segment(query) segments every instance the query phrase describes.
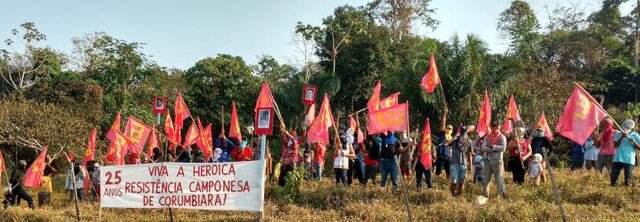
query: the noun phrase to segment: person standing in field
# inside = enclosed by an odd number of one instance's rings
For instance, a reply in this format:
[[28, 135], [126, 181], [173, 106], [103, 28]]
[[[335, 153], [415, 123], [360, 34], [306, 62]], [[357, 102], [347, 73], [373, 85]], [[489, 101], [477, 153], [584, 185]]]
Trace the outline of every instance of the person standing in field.
[[[428, 155], [423, 153], [423, 151], [424, 147], [419, 147], [415, 149], [414, 158], [414, 162], [416, 178], [416, 187], [419, 191], [420, 190], [422, 189], [422, 185], [423, 175], [428, 189], [430, 189], [433, 187], [432, 182], [432, 173], [431, 171], [432, 167], [426, 168], [421, 162], [422, 155]], [[434, 157], [435, 153], [432, 146], [431, 152], [431, 156]], [[422, 140], [421, 143], [422, 145]]]
[[295, 131], [293, 134], [288, 132], [285, 127], [284, 123], [281, 123], [280, 127], [281, 131], [282, 154], [281, 157], [281, 169], [278, 182], [278, 186], [284, 187], [286, 184], [286, 176], [290, 174], [295, 168], [295, 164], [298, 162], [299, 154], [299, 146], [297, 138], [295, 136]]
[[57, 174], [57, 170], [50, 165], [51, 161], [49, 156], [46, 156], [45, 161], [46, 163], [45, 168], [43, 172], [43, 176], [41, 182], [41, 190], [38, 194], [38, 206], [41, 207], [46, 205], [50, 205], [51, 201], [51, 193], [53, 192], [52, 185], [52, 178]]
[[460, 135], [455, 138], [451, 143], [450, 173], [450, 178], [451, 182], [450, 189], [452, 196], [457, 196], [461, 195], [464, 191], [464, 183], [466, 176], [467, 170], [472, 164], [471, 160], [472, 156], [472, 140], [468, 136], [467, 129], [468, 129], [467, 125], [460, 128]]
[[27, 168], [27, 164], [25, 160], [19, 160], [17, 166], [13, 169], [9, 183], [10, 182], [12, 189], [12, 193], [16, 196], [14, 200], [15, 205], [20, 206], [20, 199], [27, 201], [29, 208], [34, 209], [33, 198], [25, 191], [24, 186], [24, 179]]
[[376, 178], [380, 165], [380, 155], [382, 147], [382, 139], [377, 135], [368, 135], [364, 143], [366, 149], [365, 154], [365, 163], [366, 167], [365, 178], [365, 186], [367, 181], [371, 180], [371, 182], [376, 186]]
[[503, 153], [506, 147], [506, 138], [500, 131], [500, 124], [494, 121], [491, 125], [491, 133], [488, 135], [486, 137], [483, 144], [483, 152], [487, 153], [484, 158], [485, 164], [485, 181], [483, 184], [483, 194], [485, 197], [489, 197], [489, 186], [493, 177], [496, 182], [497, 186], [497, 194], [503, 197], [505, 196], [504, 175], [504, 170]]
[[513, 140], [509, 144], [509, 168], [511, 169], [513, 176], [513, 182], [521, 186], [524, 182], [525, 176], [525, 168], [524, 164], [527, 159], [531, 156], [531, 151], [530, 142], [524, 138], [525, 129], [521, 127], [514, 129], [517, 131], [515, 135]]
[[570, 167], [571, 171], [575, 171], [577, 169], [582, 169], [584, 165], [584, 153], [585, 153], [583, 144], [576, 143], [574, 142], [572, 147], [571, 158], [571, 163]]
[[596, 141], [596, 146], [600, 147], [600, 151], [598, 155], [598, 159], [596, 165], [596, 170], [602, 174], [605, 166], [610, 174], [612, 172], [612, 168], [615, 149], [614, 142], [614, 137], [617, 131], [613, 129], [613, 120], [609, 118], [605, 118], [602, 123], [603, 130], [600, 136], [600, 142]]
[[[78, 201], [83, 201], [84, 199], [83, 193], [84, 181], [84, 173], [82, 173], [82, 169], [79, 163], [77, 162], [72, 162], [71, 166], [67, 173], [66, 184], [65, 182], [65, 187], [69, 194], [70, 199], [75, 199], [75, 195], [77, 194]], [[75, 181], [75, 191], [74, 188], [74, 179]]]
[[315, 142], [313, 145], [315, 149], [313, 157], [314, 178], [321, 182], [323, 175], [324, 164], [325, 162], [326, 147], [325, 145], [318, 142]]
[[616, 148], [614, 158], [613, 167], [611, 173], [611, 186], [615, 187], [621, 170], [624, 170], [624, 186], [630, 186], [632, 181], [633, 171], [636, 161], [636, 149], [640, 149], [640, 135], [636, 132], [634, 132], [635, 126], [635, 122], [630, 119], [626, 119], [621, 126], [622, 132], [617, 132], [614, 137], [614, 144]]
[[398, 169], [397, 164], [395, 158], [395, 153], [399, 146], [399, 143], [393, 132], [389, 131], [382, 139], [381, 160], [381, 168], [380, 166], [381, 174], [381, 187], [383, 188], [385, 187], [388, 176], [391, 176], [391, 181], [393, 186], [393, 190], [396, 191], [398, 186]]
[[444, 170], [447, 178], [449, 178], [450, 174], [450, 149], [449, 144], [452, 139], [453, 125], [447, 125], [446, 128], [442, 128], [440, 133], [438, 136], [438, 144], [436, 147], [436, 159], [435, 163], [436, 173], [435, 171], [436, 176], [440, 176]]
[[412, 159], [413, 153], [415, 149], [415, 142], [411, 139], [409, 134], [403, 130], [400, 135], [400, 144], [402, 145], [398, 151], [399, 155], [400, 165], [400, 169], [402, 176], [405, 181], [411, 177], [412, 163]]
[[532, 158], [531, 159], [531, 163], [529, 173], [529, 179], [531, 184], [535, 186], [539, 186], [540, 182], [541, 175], [543, 174], [543, 165], [542, 167], [543, 158], [541, 154], [534, 154]]
[[[483, 151], [482, 152], [484, 140], [486, 136], [487, 135], [479, 136], [476, 132], [475, 136], [476, 135], [473, 141], [473, 153], [474, 167], [473, 172], [474, 170], [474, 175], [473, 181], [474, 183], [478, 182], [483, 183], [484, 177], [484, 157], [485, 155]], [[483, 181], [478, 181], [481, 177]]]
[[355, 152], [352, 146], [352, 143], [347, 143], [344, 133], [340, 133], [340, 141], [336, 141], [336, 147], [334, 153], [334, 164], [333, 164], [336, 181], [336, 185], [341, 184], [346, 185], [344, 186], [349, 186], [347, 175], [347, 172], [349, 168], [349, 159], [355, 158]]
[[594, 168], [595, 168], [598, 156], [598, 154], [600, 150], [595, 144], [593, 137], [596, 137], [596, 134], [593, 134], [585, 143], [584, 147], [585, 151], [585, 165], [587, 170], [589, 171]]
[[[549, 139], [545, 136], [544, 129], [542, 128], [537, 128], [534, 137], [531, 141], [532, 154], [535, 155], [535, 154], [539, 154], [543, 156], [544, 156], [546, 152], [547, 154], [553, 151], [553, 147]], [[541, 166], [542, 164], [543, 170], [541, 176], [540, 174], [541, 182], [545, 182], [546, 180], [545, 171], [544, 169], [546, 165], [546, 161], [543, 160]]]

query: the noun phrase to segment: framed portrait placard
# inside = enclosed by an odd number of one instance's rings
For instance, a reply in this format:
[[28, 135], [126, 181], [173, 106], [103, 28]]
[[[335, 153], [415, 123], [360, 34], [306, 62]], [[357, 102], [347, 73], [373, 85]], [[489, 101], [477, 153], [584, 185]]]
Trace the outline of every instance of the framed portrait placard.
[[303, 104], [308, 105], [314, 104], [315, 102], [318, 90], [316, 86], [312, 85], [305, 85], [304, 90], [302, 96], [302, 100]]
[[272, 135], [273, 130], [274, 110], [275, 109], [269, 108], [258, 108], [255, 118], [255, 134], [258, 135]]

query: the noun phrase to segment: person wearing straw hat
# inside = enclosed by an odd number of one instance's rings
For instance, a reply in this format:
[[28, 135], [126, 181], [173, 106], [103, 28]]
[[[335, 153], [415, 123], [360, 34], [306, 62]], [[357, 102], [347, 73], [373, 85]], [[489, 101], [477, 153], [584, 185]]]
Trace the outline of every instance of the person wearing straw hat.
[[624, 169], [624, 186], [630, 186], [632, 178], [633, 168], [635, 164], [636, 149], [640, 149], [640, 135], [636, 132], [632, 131], [635, 129], [635, 121], [628, 119], [622, 123], [621, 128], [622, 132], [615, 133], [614, 140], [615, 150], [614, 159], [611, 176], [611, 186], [615, 188], [620, 171]]

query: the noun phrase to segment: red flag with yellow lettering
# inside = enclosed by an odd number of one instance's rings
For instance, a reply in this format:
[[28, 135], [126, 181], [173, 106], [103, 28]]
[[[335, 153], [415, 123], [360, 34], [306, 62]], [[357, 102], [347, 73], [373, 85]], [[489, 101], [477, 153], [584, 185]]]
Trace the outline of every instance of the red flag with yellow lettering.
[[427, 118], [425, 123], [425, 127], [423, 132], [421, 136], [421, 141], [420, 145], [421, 157], [420, 161], [426, 170], [429, 170], [432, 166], [432, 140], [431, 135], [430, 122], [429, 118]]
[[164, 125], [164, 130], [168, 140], [172, 143], [175, 144], [180, 144], [180, 139], [171, 119], [170, 113], [169, 115], [167, 112], [167, 114]]
[[408, 103], [403, 103], [397, 105], [397, 106], [385, 109], [382, 109], [368, 113], [369, 117], [369, 121], [367, 123], [368, 135], [390, 131], [400, 131], [407, 130], [409, 126]]
[[115, 165], [125, 165], [124, 157], [130, 147], [134, 146], [129, 139], [122, 133], [118, 130], [116, 130], [114, 135], [115, 135], [113, 140], [111, 140], [109, 150], [106, 156], [107, 161], [111, 162]]
[[484, 99], [480, 109], [480, 113], [478, 122], [476, 128], [479, 137], [485, 136], [489, 129], [491, 121], [491, 106], [488, 94], [488, 93], [485, 89], [484, 95]]
[[334, 125], [332, 112], [330, 107], [329, 100], [327, 94], [324, 94], [322, 104], [318, 115], [313, 122], [307, 132], [307, 140], [309, 144], [313, 143], [318, 142], [322, 144], [329, 144], [329, 127]]
[[229, 137], [234, 138], [236, 138], [240, 144], [242, 142], [242, 138], [240, 125], [238, 119], [236, 107], [235, 102], [232, 102], [231, 118], [230, 125], [229, 133]]
[[106, 138], [110, 140], [113, 140], [115, 135], [115, 130], [120, 131], [121, 129], [121, 116], [120, 112], [118, 112], [112, 125], [106, 135]]
[[196, 127], [196, 124], [191, 124], [191, 125], [185, 136], [185, 140], [183, 146], [185, 149], [192, 144], [196, 142], [196, 140], [199, 136], [199, 133]]
[[182, 129], [183, 127], [183, 123], [184, 119], [191, 117], [190, 111], [189, 110], [181, 95], [182, 94], [178, 94], [176, 98], [174, 109], [175, 119], [175, 125], [178, 129]]
[[132, 142], [134, 146], [130, 151], [137, 154], [142, 154], [144, 146], [152, 130], [152, 128], [148, 126], [143, 122], [133, 116], [129, 116], [124, 135]]
[[380, 109], [383, 109], [393, 107], [398, 105], [399, 94], [401, 93], [397, 92], [384, 99], [380, 101]]
[[45, 146], [37, 159], [30, 166], [25, 174], [24, 179], [24, 183], [23, 183], [25, 187], [40, 187], [43, 174], [45, 166], [46, 166], [45, 159], [48, 147], [49, 146]]
[[435, 59], [434, 55], [431, 55], [430, 58], [429, 69], [422, 79], [421, 84], [421, 85], [428, 93], [432, 93], [434, 90], [437, 84], [439, 84], [441, 80], [440, 79]]
[[588, 92], [578, 86], [575, 86], [574, 90], [567, 102], [563, 113], [556, 127], [556, 132], [565, 137], [579, 144], [584, 144], [588, 138], [599, 124], [607, 115], [606, 111], [601, 108], [595, 101]]
[[89, 160], [90, 161], [94, 160], [95, 156], [96, 138], [97, 133], [97, 129], [95, 127], [90, 134], [90, 135], [87, 147], [85, 151], [85, 154], [83, 158], [83, 165], [86, 166], [86, 164]]
[[212, 149], [212, 133], [211, 129], [212, 127], [210, 123], [209, 125], [202, 130], [201, 133], [195, 141], [197, 145], [202, 151], [205, 158], [209, 156], [210, 154], [209, 149]]
[[373, 92], [373, 93], [368, 102], [367, 106], [370, 112], [373, 111], [379, 110], [380, 102], [380, 98], [381, 84], [380, 80], [378, 80]]

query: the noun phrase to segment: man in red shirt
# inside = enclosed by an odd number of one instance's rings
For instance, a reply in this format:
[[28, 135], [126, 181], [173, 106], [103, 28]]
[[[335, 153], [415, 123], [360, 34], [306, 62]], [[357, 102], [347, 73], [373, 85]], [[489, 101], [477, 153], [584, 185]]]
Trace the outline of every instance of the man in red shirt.
[[326, 147], [325, 145], [317, 142], [315, 142], [314, 145], [315, 149], [314, 151], [315, 153], [313, 159], [313, 165], [315, 172], [314, 177], [319, 181], [321, 181], [323, 176], [322, 174], [325, 161]]
[[232, 151], [231, 155], [234, 161], [238, 162], [243, 161], [248, 161], [252, 160], [252, 155], [253, 151], [251, 147], [247, 146], [248, 141], [246, 137], [243, 137], [243, 141], [241, 142], [239, 146], [235, 146]]
[[295, 132], [289, 133], [286, 129], [284, 124], [281, 124], [280, 128], [281, 130], [282, 155], [281, 158], [281, 170], [279, 179], [278, 184], [282, 187], [286, 185], [286, 179], [285, 181], [286, 176], [294, 170], [295, 165], [298, 161], [299, 155], [299, 147], [298, 138], [296, 138]]

